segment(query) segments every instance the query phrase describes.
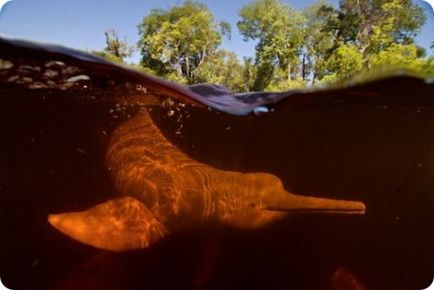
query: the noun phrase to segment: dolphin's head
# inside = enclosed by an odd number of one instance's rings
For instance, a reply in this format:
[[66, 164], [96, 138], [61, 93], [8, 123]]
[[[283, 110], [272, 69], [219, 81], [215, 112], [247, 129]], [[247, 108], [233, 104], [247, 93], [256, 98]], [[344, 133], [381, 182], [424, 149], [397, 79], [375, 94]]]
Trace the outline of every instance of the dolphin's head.
[[366, 210], [365, 204], [359, 201], [339, 200], [323, 198], [305, 196], [293, 194], [285, 189], [280, 179], [274, 175], [263, 173], [246, 174], [252, 185], [250, 190], [253, 194], [249, 195], [250, 199], [246, 201], [250, 203], [252, 209], [256, 211], [276, 212], [285, 213], [303, 213], [346, 214], [364, 214]]
[[297, 195], [285, 190], [283, 184], [279, 178], [274, 175], [266, 173], [250, 173], [236, 175], [236, 180], [231, 182], [232, 186], [223, 183], [221, 192], [235, 189], [238, 192], [227, 192], [227, 196], [231, 196], [231, 201], [227, 202], [220, 200], [218, 206], [220, 209], [219, 215], [221, 219], [235, 226], [246, 228], [257, 228], [284, 216], [291, 213], [301, 213], [340, 214], [365, 214], [366, 207], [364, 203], [357, 201], [338, 200]]
[[259, 200], [258, 207], [263, 210], [285, 212], [290, 213], [303, 212], [307, 213], [311, 212], [322, 213], [349, 214], [364, 214], [366, 210], [366, 207], [364, 203], [358, 201], [340, 200], [312, 197], [293, 194], [285, 189], [280, 179], [273, 175], [264, 173], [252, 174], [251, 179], [254, 179], [255, 188], [260, 191], [258, 195]]

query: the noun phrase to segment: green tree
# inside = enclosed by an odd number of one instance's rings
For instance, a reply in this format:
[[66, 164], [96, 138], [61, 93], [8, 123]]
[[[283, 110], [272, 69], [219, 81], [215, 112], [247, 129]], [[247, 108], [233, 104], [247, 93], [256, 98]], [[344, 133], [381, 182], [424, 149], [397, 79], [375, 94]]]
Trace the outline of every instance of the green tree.
[[98, 56], [105, 58], [110, 61], [115, 62], [121, 63], [125, 63], [126, 58], [130, 57], [135, 50], [134, 46], [128, 44], [126, 40], [121, 40], [119, 37], [119, 32], [114, 29], [109, 29], [105, 31], [106, 46], [105, 46], [102, 51], [92, 51], [92, 53]]
[[243, 80], [243, 68], [238, 59], [235, 53], [224, 50], [219, 50], [214, 53], [207, 56], [203, 63], [198, 67], [196, 79], [194, 81], [198, 83], [205, 82], [224, 86], [233, 91], [241, 92], [246, 90]]
[[422, 70], [423, 73], [433, 78], [434, 78], [434, 56], [428, 58], [423, 65]]
[[338, 80], [343, 80], [348, 79], [357, 72], [361, 71], [363, 67], [363, 58], [362, 54], [355, 45], [351, 44], [343, 44], [336, 49], [327, 60], [325, 65], [329, 73], [326, 78], [325, 78], [327, 82]]
[[186, 1], [182, 5], [173, 7], [168, 10], [155, 9], [147, 16], [143, 20], [139, 26], [140, 36], [140, 40], [139, 44], [142, 56], [142, 65], [151, 69], [159, 75], [166, 76], [172, 80], [189, 83], [193, 82], [196, 77], [198, 67], [203, 63], [207, 56], [213, 54], [217, 49], [221, 41], [223, 35], [230, 35], [230, 27], [228, 23], [219, 23], [215, 22], [214, 17], [206, 5], [192, 1]]
[[293, 89], [298, 89], [305, 88], [306, 86], [306, 81], [300, 77], [294, 80], [290, 79], [291, 80], [283, 79], [273, 79], [270, 83], [265, 89], [266, 91], [277, 92], [285, 91]]
[[414, 38], [420, 30], [426, 19], [422, 8], [416, 5], [410, 0], [367, 0], [363, 1], [357, 0], [342, 0], [340, 3], [337, 32], [339, 39], [342, 43], [349, 43], [355, 45], [365, 57], [370, 54], [377, 53], [395, 43], [404, 44], [410, 44], [414, 42]]
[[[321, 79], [326, 73], [326, 61], [332, 52], [335, 45], [336, 40], [333, 27], [335, 27], [339, 15], [333, 7], [320, 0], [305, 10], [304, 13], [306, 20], [306, 36], [304, 40], [304, 46], [302, 58], [302, 79], [306, 80], [309, 75], [311, 78], [311, 83], [314, 84], [317, 79]], [[333, 23], [333, 26], [329, 26]]]
[[258, 69], [254, 62], [253, 58], [249, 57], [245, 57], [243, 58], [242, 67], [242, 81], [243, 89], [240, 91], [247, 92], [251, 91], [254, 86], [255, 78], [256, 77], [258, 73]]
[[255, 62], [258, 68], [258, 70], [253, 87], [254, 90], [263, 90], [274, 78], [275, 68], [285, 73], [288, 80], [295, 77], [298, 72], [298, 65], [304, 36], [304, 18], [302, 14], [286, 4], [281, 3], [279, 0], [255, 0], [242, 8], [239, 14], [241, 19], [237, 24], [239, 31], [243, 35], [245, 40], [257, 40]]
[[123, 60], [126, 58], [130, 57], [134, 51], [134, 46], [130, 46], [126, 41], [127, 40], [120, 40], [119, 37], [119, 32], [114, 29], [110, 29], [105, 31], [106, 42], [106, 46], [104, 49], [104, 51], [117, 57]]
[[376, 54], [371, 57], [370, 62], [373, 68], [378, 69], [383, 67], [390, 68], [404, 68], [412, 70], [417, 72], [421, 70], [425, 63], [424, 59], [419, 57], [418, 53], [418, 49], [414, 44], [406, 45], [395, 43], [393, 43], [386, 49]]
[[[326, 62], [322, 64], [324, 74], [318, 74], [319, 78], [325, 77], [324, 81], [346, 79], [363, 69], [377, 69], [381, 66], [415, 68], [423, 56], [423, 50], [413, 45], [415, 38], [426, 19], [422, 8], [414, 4], [409, 0], [341, 0], [339, 7], [335, 12], [338, 17], [329, 16], [322, 30], [323, 39], [330, 40], [330, 35], [334, 36], [332, 48], [326, 50], [325, 58]], [[314, 55], [314, 51], [309, 54]]]

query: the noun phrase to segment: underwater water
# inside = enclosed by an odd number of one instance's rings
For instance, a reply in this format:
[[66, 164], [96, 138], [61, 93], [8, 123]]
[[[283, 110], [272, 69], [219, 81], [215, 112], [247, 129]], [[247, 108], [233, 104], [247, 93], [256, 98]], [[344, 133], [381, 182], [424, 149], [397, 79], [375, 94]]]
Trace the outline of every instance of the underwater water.
[[[219, 87], [205, 86], [179, 87], [67, 49], [1, 39], [0, 44], [0, 203], [0, 278], [11, 289], [362, 289], [422, 289], [428, 286], [434, 274], [434, 84], [426, 79], [406, 75], [390, 76], [346, 87], [312, 91], [297, 91], [278, 94], [232, 94]], [[156, 193], [147, 196], [146, 205], [171, 199], [167, 192], [183, 189], [187, 197], [206, 192], [219, 196], [222, 206], [214, 209], [197, 198], [181, 200], [175, 212], [188, 208], [180, 218], [161, 218], [173, 208], [155, 207], [150, 215], [146, 212], [143, 224], [155, 217], [164, 226], [159, 237], [147, 246], [112, 252], [104, 246], [113, 242], [96, 229], [92, 232], [104, 237], [103, 242], [91, 244], [87, 238], [57, 229], [50, 224], [47, 216], [58, 213], [80, 212], [125, 194], [138, 197], [142, 188]], [[280, 179], [283, 191], [298, 195], [364, 203], [367, 211], [353, 214], [270, 211], [253, 211], [243, 208], [240, 220], [229, 205], [242, 206], [243, 196], [273, 182]], [[141, 171], [136, 165], [161, 162], [162, 169], [147, 179], [149, 170]], [[201, 215], [218, 216], [198, 223], [188, 221], [198, 207]], [[267, 189], [262, 192], [264, 201], [273, 192]], [[129, 232], [123, 236], [129, 243], [134, 237]], [[204, 176], [200, 188], [194, 176]], [[266, 173], [265, 177], [259, 181], [257, 173]], [[111, 219], [103, 216], [98, 225]], [[121, 212], [120, 220], [131, 211]], [[244, 182], [248, 176], [253, 183]]]

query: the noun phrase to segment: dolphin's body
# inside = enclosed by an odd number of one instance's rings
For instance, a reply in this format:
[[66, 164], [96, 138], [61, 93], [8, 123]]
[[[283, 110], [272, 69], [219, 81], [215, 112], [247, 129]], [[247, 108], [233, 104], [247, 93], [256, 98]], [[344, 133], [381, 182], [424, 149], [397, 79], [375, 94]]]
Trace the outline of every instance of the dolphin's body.
[[106, 160], [117, 190], [123, 196], [118, 199], [110, 200], [83, 212], [55, 214], [49, 216], [49, 223], [65, 234], [84, 243], [100, 248], [116, 251], [120, 251], [147, 247], [171, 232], [184, 229], [205, 222], [214, 222], [245, 229], [256, 228], [281, 218], [288, 212], [308, 211], [364, 214], [365, 207], [364, 203], [353, 201], [342, 201], [318, 198], [297, 196], [284, 190], [280, 179], [273, 175], [265, 173], [245, 173], [220, 170], [195, 161], [179, 150], [166, 139], [154, 123], [147, 110], [142, 110], [133, 118], [120, 125], [113, 133], [107, 152]]

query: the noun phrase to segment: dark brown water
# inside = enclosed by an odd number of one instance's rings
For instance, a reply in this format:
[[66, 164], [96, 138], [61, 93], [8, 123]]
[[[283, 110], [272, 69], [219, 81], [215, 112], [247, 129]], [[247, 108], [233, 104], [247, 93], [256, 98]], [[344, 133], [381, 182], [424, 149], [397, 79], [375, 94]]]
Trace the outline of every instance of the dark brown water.
[[[26, 44], [3, 41], [0, 45], [0, 59], [8, 60], [0, 71], [0, 238], [0, 278], [11, 289], [366, 289], [421, 289], [428, 286], [434, 274], [434, 85], [423, 79], [406, 76], [390, 77], [346, 88], [306, 93], [296, 92], [283, 95], [222, 96], [201, 96], [185, 88], [181, 88], [60, 49], [47, 49]], [[58, 232], [47, 223], [49, 213], [82, 210], [117, 195], [104, 160], [111, 133], [117, 126], [132, 117], [142, 106], [152, 106], [151, 116], [167, 139], [192, 158], [220, 169], [247, 172], [269, 172], [281, 178], [286, 188], [298, 194], [364, 201], [368, 210], [365, 216], [293, 215], [264, 228], [248, 231], [204, 225], [171, 235], [148, 249], [121, 253], [104, 252], [76, 242]], [[258, 106], [266, 107], [269, 112], [258, 116], [253, 113]]]

